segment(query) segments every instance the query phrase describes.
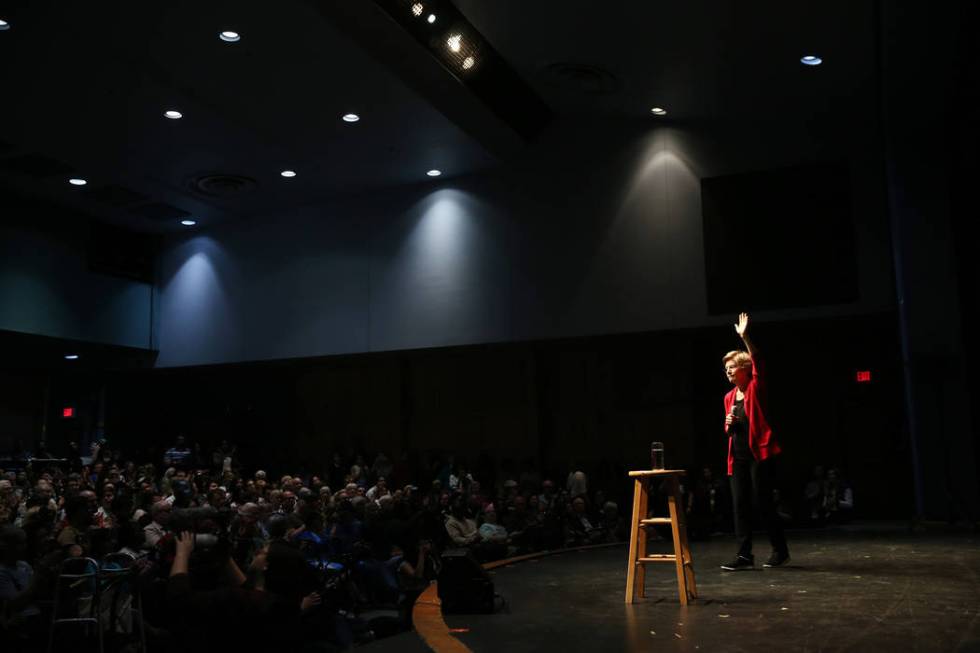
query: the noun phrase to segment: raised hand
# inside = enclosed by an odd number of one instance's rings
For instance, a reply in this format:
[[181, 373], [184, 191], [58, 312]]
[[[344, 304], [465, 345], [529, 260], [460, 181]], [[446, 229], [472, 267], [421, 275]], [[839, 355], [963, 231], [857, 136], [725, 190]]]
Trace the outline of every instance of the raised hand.
[[749, 324], [749, 315], [743, 311], [739, 316], [738, 322], [734, 325], [736, 332], [739, 336], [739, 337], [744, 338]]
[[194, 534], [187, 531], [183, 531], [178, 536], [176, 542], [176, 552], [185, 556], [190, 556], [190, 555], [194, 548]]

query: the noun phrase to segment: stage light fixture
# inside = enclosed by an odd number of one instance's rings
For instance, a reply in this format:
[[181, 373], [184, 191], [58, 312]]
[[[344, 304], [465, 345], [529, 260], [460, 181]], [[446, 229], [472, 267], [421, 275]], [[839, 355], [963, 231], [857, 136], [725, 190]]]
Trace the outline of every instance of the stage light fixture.
[[421, 16], [424, 11], [424, 5], [418, 2], [413, 4], [411, 8], [412, 14], [416, 17]]
[[241, 40], [241, 35], [235, 31], [228, 30], [220, 32], [219, 37], [223, 42], [233, 43], [237, 42]]
[[87, 180], [83, 178], [70, 178], [69, 181], [70, 184], [76, 186], [83, 186], [87, 184]]
[[282, 175], [280, 176], [287, 178], [291, 178], [296, 177], [297, 173], [295, 171], [291, 170], [283, 170], [280, 174]]
[[0, 31], [5, 31], [10, 29], [10, 25], [7, 21], [0, 19]]
[[64, 355], [64, 360], [75, 360], [79, 359], [79, 355], [77, 354], [68, 354]]
[[435, 23], [437, 19], [435, 14], [430, 14], [427, 19], [428, 24], [433, 24]]
[[468, 70], [472, 68], [475, 64], [475, 60], [473, 56], [469, 56], [464, 59], [462, 66], [463, 70]]
[[660, 107], [654, 107], [651, 109], [651, 113], [655, 115], [660, 116], [666, 115], [666, 110]]
[[185, 226], [193, 226], [197, 224], [196, 220], [190, 219], [184, 219], [180, 221], [180, 225], [181, 224]]
[[821, 65], [823, 61], [820, 57], [813, 55], [804, 55], [800, 60], [804, 65], [813, 66]]
[[435, 169], [430, 169], [426, 174], [431, 177], [436, 177], [441, 176], [442, 173], [441, 170]]
[[182, 113], [178, 111], [174, 110], [167, 110], [164, 114], [166, 118], [173, 120], [177, 120], [182, 118]]
[[360, 116], [355, 113], [347, 113], [342, 116], [342, 121], [350, 123], [355, 123], [360, 120]]
[[455, 53], [459, 53], [461, 49], [462, 45], [462, 34], [454, 34], [449, 37], [447, 41], [447, 45], [450, 50]]

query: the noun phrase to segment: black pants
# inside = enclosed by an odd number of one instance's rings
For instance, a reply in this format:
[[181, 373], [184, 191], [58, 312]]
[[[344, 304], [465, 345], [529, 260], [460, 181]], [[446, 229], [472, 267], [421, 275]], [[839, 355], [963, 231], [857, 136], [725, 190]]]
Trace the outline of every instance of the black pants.
[[753, 460], [744, 461], [735, 460], [730, 480], [734, 512], [734, 523], [739, 556], [752, 558], [752, 522], [753, 506], [755, 507], [768, 534], [773, 550], [780, 553], [789, 553], [780, 519], [776, 511], [772, 496], [774, 473], [774, 460], [758, 461]]

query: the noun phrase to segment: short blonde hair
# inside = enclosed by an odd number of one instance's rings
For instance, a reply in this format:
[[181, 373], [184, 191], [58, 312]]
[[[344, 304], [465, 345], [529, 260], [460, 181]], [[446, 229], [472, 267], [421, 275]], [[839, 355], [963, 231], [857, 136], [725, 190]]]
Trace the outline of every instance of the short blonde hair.
[[734, 350], [727, 353], [723, 358], [723, 365], [727, 366], [730, 361], [733, 361], [737, 367], [752, 369], [752, 359], [750, 354], [744, 351], [738, 350]]

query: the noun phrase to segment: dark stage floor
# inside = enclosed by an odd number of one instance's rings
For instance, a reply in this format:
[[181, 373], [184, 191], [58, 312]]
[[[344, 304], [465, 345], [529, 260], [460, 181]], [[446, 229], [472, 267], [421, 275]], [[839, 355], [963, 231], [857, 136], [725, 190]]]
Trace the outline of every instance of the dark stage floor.
[[[515, 564], [492, 572], [497, 591], [510, 602], [507, 611], [492, 615], [445, 615], [449, 628], [470, 630], [455, 635], [475, 653], [545, 651], [980, 651], [980, 549], [976, 536], [963, 534], [907, 534], [899, 525], [854, 527], [836, 531], [808, 531], [791, 534], [792, 562], [785, 568], [753, 571], [723, 572], [718, 566], [733, 556], [733, 537], [692, 543], [700, 599], [686, 609], [679, 606], [673, 565], [647, 565], [647, 598], [629, 607], [623, 603], [627, 551], [625, 546], [559, 555]], [[651, 544], [651, 552], [668, 550], [668, 542]], [[757, 557], [766, 558], [769, 546], [757, 550]]]

